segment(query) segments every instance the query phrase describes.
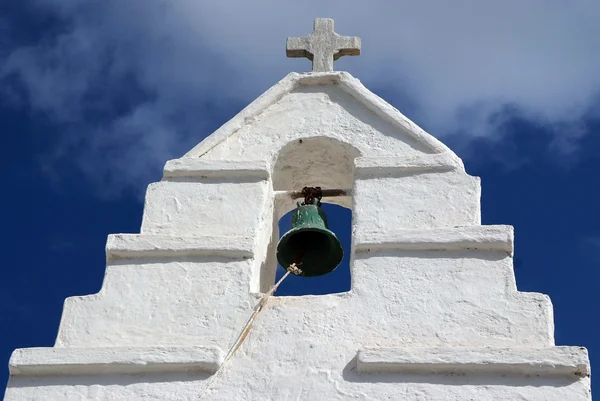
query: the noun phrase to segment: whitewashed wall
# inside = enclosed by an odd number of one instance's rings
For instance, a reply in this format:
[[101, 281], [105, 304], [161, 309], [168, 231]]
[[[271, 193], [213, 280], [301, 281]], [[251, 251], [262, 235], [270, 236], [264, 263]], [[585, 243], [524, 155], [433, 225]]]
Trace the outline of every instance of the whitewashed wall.
[[[552, 305], [545, 295], [517, 292], [512, 266], [513, 234], [511, 226], [480, 226], [480, 180], [467, 174], [457, 156], [345, 73], [289, 75], [185, 156], [166, 164], [163, 180], [148, 187], [141, 234], [110, 235], [107, 244], [107, 271], [100, 293], [67, 299], [55, 347], [17, 350], [11, 358], [11, 376], [5, 400], [426, 400], [591, 400], [587, 351], [579, 347], [554, 347]], [[295, 205], [286, 191], [301, 189], [305, 184], [348, 190], [348, 196], [326, 199], [353, 209], [352, 288], [348, 293], [295, 297], [272, 297], [237, 354], [216, 378], [212, 378], [263, 293], [275, 280], [274, 246], [278, 237], [275, 222]]]

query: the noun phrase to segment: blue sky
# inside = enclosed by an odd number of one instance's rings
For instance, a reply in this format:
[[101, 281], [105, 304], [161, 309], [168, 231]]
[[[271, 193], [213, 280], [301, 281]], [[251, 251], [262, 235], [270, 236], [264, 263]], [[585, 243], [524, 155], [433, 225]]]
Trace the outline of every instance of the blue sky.
[[[587, 346], [593, 363], [600, 360], [600, 330], [596, 310], [600, 305], [600, 186], [598, 182], [600, 137], [600, 6], [589, 0], [570, 4], [557, 1], [447, 2], [349, 2], [308, 0], [297, 6], [264, 0], [254, 2], [226, 1], [205, 5], [193, 1], [3, 0], [0, 6], [0, 153], [8, 170], [3, 183], [2, 209], [5, 217], [1, 246], [4, 261], [0, 274], [0, 382], [7, 378], [6, 364], [13, 348], [53, 345], [65, 297], [98, 292], [104, 273], [104, 248], [107, 234], [139, 232], [145, 186], [160, 179], [163, 163], [184, 153], [290, 71], [308, 71], [310, 61], [285, 58], [285, 37], [308, 35], [314, 17], [334, 17], [338, 33], [362, 37], [363, 56], [341, 58], [335, 68], [349, 71], [371, 89], [451, 147], [464, 161], [468, 173], [482, 177], [483, 223], [515, 225], [515, 272], [519, 290], [549, 293], [554, 304], [557, 344]], [[347, 241], [349, 234], [347, 212], [330, 211], [331, 226]], [[281, 294], [302, 291], [296, 279], [281, 287]], [[348, 276], [342, 268], [336, 273], [343, 284]], [[308, 291], [328, 290], [317, 282]]]

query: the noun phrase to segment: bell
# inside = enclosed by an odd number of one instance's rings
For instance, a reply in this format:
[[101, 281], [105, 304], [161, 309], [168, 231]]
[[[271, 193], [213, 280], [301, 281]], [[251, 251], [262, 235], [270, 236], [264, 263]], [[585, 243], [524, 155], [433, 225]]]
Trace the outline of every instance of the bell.
[[302, 271], [301, 276], [312, 277], [326, 274], [334, 270], [341, 262], [343, 258], [343, 248], [340, 241], [333, 232], [328, 229], [326, 213], [321, 209], [319, 201], [315, 199], [310, 199], [311, 203], [302, 203], [298, 202], [297, 207], [292, 216], [292, 228], [282, 236], [277, 246], [277, 259], [280, 265], [285, 269], [293, 263]]

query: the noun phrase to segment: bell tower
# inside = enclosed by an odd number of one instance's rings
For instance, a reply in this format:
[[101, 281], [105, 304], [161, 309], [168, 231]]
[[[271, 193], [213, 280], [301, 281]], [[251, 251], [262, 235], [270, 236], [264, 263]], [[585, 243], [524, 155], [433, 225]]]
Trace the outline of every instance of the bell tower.
[[[584, 347], [555, 346], [551, 299], [542, 294], [518, 292], [513, 272], [513, 230], [511, 226], [480, 224], [480, 180], [466, 173], [463, 163], [451, 150], [345, 72], [332, 71], [336, 58], [360, 54], [360, 39], [337, 35], [331, 19], [316, 19], [314, 31], [306, 38], [288, 38], [287, 55], [312, 60], [313, 72], [289, 74], [180, 159], [166, 161], [162, 180], [148, 186], [140, 234], [110, 234], [106, 244], [106, 273], [100, 293], [66, 299], [55, 347], [19, 349], [12, 354], [6, 400], [415, 400], [502, 400], [591, 401], [589, 359]], [[350, 255], [351, 290], [337, 294], [278, 297], [274, 289], [277, 261], [294, 275], [326, 275], [338, 265], [341, 251]], [[322, 200], [352, 209], [352, 245], [343, 251], [317, 204]], [[296, 215], [291, 231], [279, 234], [276, 222], [292, 209]]]

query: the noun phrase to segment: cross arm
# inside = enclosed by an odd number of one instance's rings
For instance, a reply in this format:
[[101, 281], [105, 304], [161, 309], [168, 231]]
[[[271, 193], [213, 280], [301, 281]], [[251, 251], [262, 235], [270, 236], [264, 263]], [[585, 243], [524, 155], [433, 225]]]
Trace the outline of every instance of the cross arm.
[[312, 54], [307, 50], [309, 45], [308, 38], [296, 37], [288, 37], [286, 43], [286, 53], [287, 57], [295, 58], [298, 57], [304, 57], [308, 58], [312, 60]]
[[336, 45], [337, 51], [334, 55], [334, 60], [336, 60], [343, 56], [356, 56], [360, 55], [361, 49], [361, 41], [359, 37], [353, 37], [343, 36], [337, 35], [336, 40]]

